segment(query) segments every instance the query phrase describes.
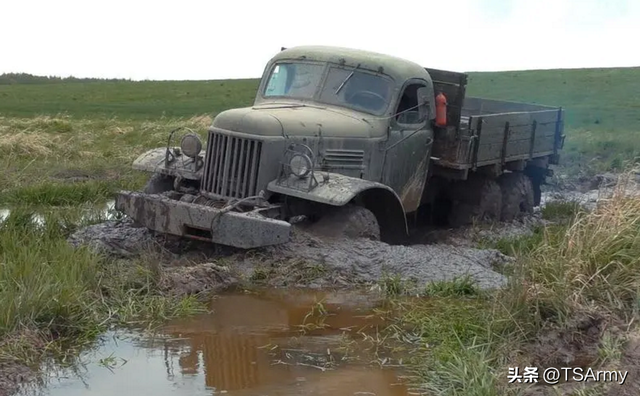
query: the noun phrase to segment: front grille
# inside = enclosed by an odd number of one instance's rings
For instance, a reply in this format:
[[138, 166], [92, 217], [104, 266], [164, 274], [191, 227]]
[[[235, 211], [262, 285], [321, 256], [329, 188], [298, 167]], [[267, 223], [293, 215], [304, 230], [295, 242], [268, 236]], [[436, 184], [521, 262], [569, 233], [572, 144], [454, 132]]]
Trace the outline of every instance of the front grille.
[[257, 195], [257, 183], [262, 142], [254, 140], [231, 136], [210, 131], [207, 146], [202, 186], [202, 191], [226, 198], [243, 198]]

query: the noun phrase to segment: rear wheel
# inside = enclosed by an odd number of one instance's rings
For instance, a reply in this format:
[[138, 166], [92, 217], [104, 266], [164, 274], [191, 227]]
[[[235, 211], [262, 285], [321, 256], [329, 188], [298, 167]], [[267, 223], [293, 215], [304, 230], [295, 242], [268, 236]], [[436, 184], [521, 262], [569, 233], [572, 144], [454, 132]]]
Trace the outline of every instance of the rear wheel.
[[169, 191], [173, 190], [175, 177], [159, 173], [154, 173], [149, 179], [143, 190], [144, 193], [149, 194], [160, 194]]
[[501, 211], [502, 201], [502, 195], [498, 183], [492, 179], [478, 176], [463, 182], [456, 183], [452, 188], [452, 204], [451, 211], [449, 215], [449, 225], [456, 227], [470, 224], [476, 221], [492, 221], [499, 220]]
[[525, 169], [525, 173], [530, 179], [532, 184], [534, 200], [534, 206], [539, 206], [541, 203], [541, 187], [545, 182], [547, 170], [546, 168], [532, 166]]
[[535, 198], [534, 187], [530, 178], [521, 172], [504, 173], [498, 180], [502, 193], [502, 202], [501, 221], [512, 221], [525, 215], [533, 213]]
[[375, 240], [380, 240], [380, 230], [378, 222], [373, 212], [361, 206], [349, 204], [342, 207], [329, 207], [319, 220], [310, 226], [309, 230], [313, 233], [328, 237], [365, 238]]

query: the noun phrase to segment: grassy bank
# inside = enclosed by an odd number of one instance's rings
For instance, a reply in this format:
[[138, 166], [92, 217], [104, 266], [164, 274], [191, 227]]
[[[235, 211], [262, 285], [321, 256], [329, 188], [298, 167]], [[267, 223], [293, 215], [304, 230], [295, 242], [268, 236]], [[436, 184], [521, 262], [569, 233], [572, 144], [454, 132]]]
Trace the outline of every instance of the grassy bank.
[[[397, 338], [412, 341], [404, 345], [415, 350], [410, 361], [424, 390], [441, 395], [511, 395], [537, 394], [525, 384], [508, 385], [508, 367], [538, 367], [540, 374], [545, 367], [579, 367], [608, 370], [637, 370], [636, 364], [624, 357], [625, 341], [634, 334], [640, 294], [640, 199], [626, 197], [620, 188], [614, 197], [592, 212], [575, 211], [575, 206], [559, 208], [552, 214], [562, 214], [559, 225], [539, 230], [533, 235], [496, 243], [497, 248], [515, 253], [517, 260], [510, 272], [509, 286], [503, 290], [489, 293], [479, 291], [467, 280], [430, 285], [422, 293], [426, 298], [399, 304], [400, 315], [395, 325], [388, 329]], [[578, 395], [621, 394], [620, 384], [586, 383], [587, 390], [579, 391], [581, 384], [567, 383], [556, 386], [557, 392], [547, 388], [548, 394]], [[401, 289], [396, 285], [386, 289], [396, 294]], [[636, 394], [637, 389], [629, 388], [627, 394]], [[574, 217], [566, 217], [567, 212], [574, 212]]]
[[[169, 317], [191, 313], [204, 309], [195, 297], [179, 298], [163, 294], [158, 286], [162, 276], [160, 269], [151, 260], [123, 261], [105, 258], [85, 247], [75, 249], [66, 240], [67, 236], [76, 229], [87, 224], [78, 208], [57, 209], [41, 212], [43, 223], [33, 222], [33, 211], [16, 208], [7, 219], [0, 224], [0, 360], [16, 360], [28, 363], [39, 362], [43, 356], [73, 356], [77, 348], [85, 346], [112, 325], [125, 326], [138, 326], [151, 325]], [[90, 221], [100, 221], [100, 215], [94, 214]]]
[[[75, 249], [67, 243], [67, 238], [74, 230], [104, 217], [98, 204], [110, 200], [117, 189], [139, 189], [149, 176], [132, 170], [131, 162], [145, 150], [165, 145], [168, 132], [179, 126], [186, 126], [202, 133], [212, 120], [207, 115], [181, 119], [161, 117], [153, 122], [137, 119], [123, 121], [115, 118], [80, 119], [66, 116], [41, 116], [29, 118], [14, 118], [0, 117], [0, 166], [4, 171], [0, 176], [0, 209], [11, 208], [11, 216], [0, 224], [0, 361], [37, 362], [44, 356], [73, 356], [75, 351], [93, 340], [110, 326], [140, 326], [159, 322], [166, 318], [191, 313], [204, 307], [194, 298], [179, 298], [167, 295], [159, 287], [163, 274], [151, 255], [135, 262], [107, 259], [85, 248]], [[41, 215], [44, 226], [30, 220], [34, 211]], [[84, 217], [88, 212], [94, 216]]]
[[0, 167], [5, 170], [0, 176], [0, 205], [32, 204], [43, 205], [69, 205], [106, 200], [118, 189], [139, 189], [149, 176], [132, 170], [131, 165], [134, 159], [148, 149], [166, 146], [169, 131], [179, 126], [185, 126], [203, 134], [212, 119], [207, 116], [196, 116], [184, 119], [161, 118], [152, 122], [136, 120], [122, 121], [115, 119], [76, 119], [62, 116], [56, 117], [43, 116], [32, 118], [0, 118]]

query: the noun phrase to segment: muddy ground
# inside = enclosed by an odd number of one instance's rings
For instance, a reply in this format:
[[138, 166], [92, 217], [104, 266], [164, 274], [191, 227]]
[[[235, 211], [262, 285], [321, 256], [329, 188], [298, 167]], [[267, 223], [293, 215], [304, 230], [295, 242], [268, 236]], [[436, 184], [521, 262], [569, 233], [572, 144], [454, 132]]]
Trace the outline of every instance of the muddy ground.
[[[203, 292], [214, 292], [237, 285], [256, 284], [273, 287], [352, 288], [360, 286], [376, 286], [384, 277], [412, 281], [421, 286], [432, 281], [448, 280], [468, 275], [483, 289], [499, 288], [505, 284], [507, 278], [500, 272], [514, 260], [494, 249], [478, 249], [478, 242], [531, 234], [535, 226], [549, 224], [541, 216], [539, 207], [532, 216], [510, 223], [449, 229], [425, 230], [406, 245], [392, 246], [381, 242], [364, 239], [326, 238], [312, 234], [295, 226], [291, 242], [281, 245], [248, 251], [154, 234], [147, 229], [135, 227], [130, 220], [110, 221], [79, 230], [68, 239], [73, 246], [86, 245], [109, 256], [126, 259], [144, 256], [156, 258], [162, 268], [161, 286], [166, 293], [182, 295]], [[605, 198], [616, 181], [617, 176], [609, 174], [548, 187], [543, 194], [542, 206], [553, 201], [575, 201], [590, 210], [599, 200]], [[0, 368], [0, 396], [12, 395], [20, 383], [33, 376], [29, 370], [14, 364], [3, 364]]]
[[[539, 207], [533, 215], [513, 222], [453, 229], [424, 229], [406, 245], [394, 246], [366, 239], [329, 238], [308, 232], [302, 227], [294, 227], [292, 240], [286, 244], [247, 251], [154, 234], [145, 228], [136, 228], [130, 220], [111, 221], [85, 228], [72, 235], [69, 242], [76, 246], [87, 245], [107, 255], [119, 257], [134, 257], [141, 254], [155, 254], [163, 268], [163, 286], [168, 293], [187, 294], [219, 289], [243, 283], [260, 284], [273, 287], [349, 287], [361, 285], [374, 285], [384, 278], [412, 281], [421, 286], [432, 281], [450, 280], [469, 275], [481, 289], [500, 288], [507, 280], [499, 271], [514, 260], [496, 250], [477, 248], [479, 242], [526, 235], [532, 232], [535, 226], [549, 224], [541, 217]], [[553, 201], [576, 201], [588, 209], [593, 208], [598, 200], [607, 196], [616, 181], [616, 175], [600, 175], [595, 178], [573, 183], [570, 190], [556, 186], [549, 186], [543, 196], [543, 205]]]
[[0, 396], [11, 396], [22, 386], [31, 383], [36, 377], [33, 371], [29, 368], [16, 362], [4, 361], [0, 363]]
[[71, 241], [74, 245], [88, 244], [98, 251], [116, 256], [130, 257], [153, 250], [165, 252], [162, 257], [166, 287], [180, 294], [197, 292], [222, 286], [229, 286], [245, 281], [277, 287], [293, 286], [298, 287], [345, 287], [374, 284], [386, 277], [397, 277], [422, 284], [431, 281], [446, 280], [469, 275], [483, 288], [495, 288], [504, 284], [505, 278], [492, 268], [508, 263], [509, 258], [494, 250], [441, 244], [403, 246], [393, 246], [369, 239], [322, 238], [298, 228], [294, 228], [291, 241], [286, 244], [247, 251], [210, 246], [197, 242], [187, 242], [156, 235], [144, 228], [135, 228], [130, 221], [125, 220], [104, 223], [83, 229], [72, 236]]

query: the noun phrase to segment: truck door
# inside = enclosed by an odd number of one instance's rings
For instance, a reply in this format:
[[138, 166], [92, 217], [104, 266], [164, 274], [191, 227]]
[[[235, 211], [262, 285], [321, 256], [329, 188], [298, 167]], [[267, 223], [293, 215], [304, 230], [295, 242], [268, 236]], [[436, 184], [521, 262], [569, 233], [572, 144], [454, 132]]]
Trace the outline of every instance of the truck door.
[[394, 116], [390, 121], [389, 136], [384, 149], [384, 163], [382, 171], [382, 182], [394, 189], [401, 199], [407, 213], [413, 212], [419, 207], [429, 168], [431, 149], [433, 141], [433, 132], [430, 122], [433, 112], [433, 89], [422, 80], [408, 81], [404, 88]]

